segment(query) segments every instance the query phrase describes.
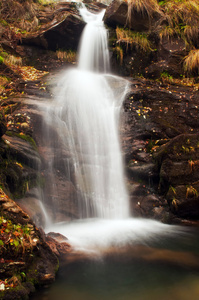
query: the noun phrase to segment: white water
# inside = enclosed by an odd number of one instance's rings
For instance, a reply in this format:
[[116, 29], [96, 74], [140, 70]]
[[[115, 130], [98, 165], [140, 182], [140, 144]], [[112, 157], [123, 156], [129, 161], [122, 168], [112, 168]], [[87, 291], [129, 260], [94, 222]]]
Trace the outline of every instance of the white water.
[[[75, 172], [76, 183], [81, 195], [79, 202], [82, 218], [87, 218], [76, 222], [68, 223], [53, 224], [46, 229], [47, 232], [51, 231], [58, 232], [68, 237], [71, 244], [78, 249], [98, 251], [110, 246], [118, 246], [139, 241], [143, 242], [162, 233], [167, 234], [175, 231], [176, 227], [162, 224], [155, 221], [130, 218], [128, 195], [125, 186], [121, 153], [118, 134], [118, 130], [120, 110], [125, 95], [128, 89], [128, 81], [106, 73], [109, 69], [109, 59], [107, 43], [107, 33], [102, 21], [104, 11], [97, 15], [92, 14], [84, 8], [79, 12], [87, 23], [81, 41], [78, 68], [67, 71], [60, 79], [56, 93], [56, 99], [49, 108], [49, 116], [61, 139], [63, 146], [70, 149]], [[102, 69], [104, 73], [99, 73]]]
[[102, 71], [106, 73], [110, 70], [109, 60], [109, 54], [107, 38], [108, 33], [105, 28], [102, 20], [105, 12], [105, 9], [100, 12], [99, 14], [95, 14], [91, 13], [84, 7], [80, 9], [80, 13], [83, 19], [87, 24], [83, 32], [80, 43], [79, 64], [78, 68], [82, 70], [95, 71]]

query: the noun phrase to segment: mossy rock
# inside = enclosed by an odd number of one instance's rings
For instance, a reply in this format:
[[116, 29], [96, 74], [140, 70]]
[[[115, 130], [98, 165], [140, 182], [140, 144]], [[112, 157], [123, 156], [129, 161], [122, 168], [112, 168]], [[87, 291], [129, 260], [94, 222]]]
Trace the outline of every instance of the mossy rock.
[[4, 135], [7, 129], [7, 127], [5, 117], [3, 113], [3, 112], [0, 111], [0, 137]]

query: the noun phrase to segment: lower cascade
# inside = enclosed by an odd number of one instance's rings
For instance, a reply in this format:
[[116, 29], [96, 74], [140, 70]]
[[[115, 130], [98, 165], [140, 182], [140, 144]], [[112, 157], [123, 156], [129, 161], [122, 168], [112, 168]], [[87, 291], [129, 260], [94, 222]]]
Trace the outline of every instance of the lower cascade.
[[77, 68], [70, 69], [63, 73], [57, 84], [55, 91], [55, 98], [47, 107], [46, 121], [51, 129], [45, 133], [51, 143], [51, 152], [49, 156], [48, 169], [50, 183], [49, 187], [56, 196], [56, 188], [52, 170], [58, 156], [62, 157], [64, 171], [72, 181], [78, 191], [76, 199], [79, 215], [79, 220], [68, 222], [64, 221], [57, 223], [55, 216], [60, 203], [58, 198], [52, 205], [52, 211], [45, 228], [46, 232], [58, 232], [68, 237], [69, 243], [78, 249], [101, 251], [110, 246], [124, 245], [138, 241], [144, 243], [148, 240], [161, 234], [168, 234], [176, 232], [176, 226], [169, 226], [152, 220], [136, 219], [130, 217], [128, 194], [125, 183], [118, 129], [119, 125], [121, 108], [124, 98], [128, 91], [128, 81], [108, 73], [109, 69], [109, 56], [107, 42], [107, 32], [102, 21], [105, 10], [96, 15], [90, 12], [84, 7], [79, 10], [82, 17], [87, 24], [83, 32], [80, 47], [79, 60]]

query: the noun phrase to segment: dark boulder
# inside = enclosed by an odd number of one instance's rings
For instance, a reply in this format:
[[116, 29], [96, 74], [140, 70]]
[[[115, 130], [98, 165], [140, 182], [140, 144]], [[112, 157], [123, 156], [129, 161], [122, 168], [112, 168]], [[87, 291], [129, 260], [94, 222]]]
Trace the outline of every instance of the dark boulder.
[[7, 129], [6, 121], [3, 113], [0, 111], [0, 137], [4, 135]]
[[198, 195], [199, 187], [199, 134], [182, 134], [170, 140], [167, 144], [160, 146], [158, 150], [153, 156], [155, 160], [159, 166], [160, 170], [160, 177], [159, 188], [160, 192], [165, 194], [172, 211], [179, 216], [187, 218], [194, 219], [199, 217], [199, 193]]
[[149, 9], [143, 5], [143, 7], [139, 9], [135, 5], [129, 4], [125, 1], [121, 0], [114, 0], [109, 6], [106, 11], [105, 15], [104, 20], [107, 25], [115, 28], [115, 27], [119, 25], [120, 26], [127, 27], [133, 30], [141, 32], [144, 31], [148, 31], [151, 27], [156, 26], [158, 22], [160, 22], [162, 15], [161, 11], [159, 9], [158, 5], [153, 7]]
[[78, 46], [79, 40], [85, 24], [82, 20], [78, 15], [68, 13], [63, 19], [63, 16], [61, 20], [55, 19], [51, 22], [47, 28], [41, 31], [23, 38], [21, 43], [25, 44], [37, 46], [50, 50], [54, 51], [61, 48], [67, 49], [71, 49], [76, 50]]

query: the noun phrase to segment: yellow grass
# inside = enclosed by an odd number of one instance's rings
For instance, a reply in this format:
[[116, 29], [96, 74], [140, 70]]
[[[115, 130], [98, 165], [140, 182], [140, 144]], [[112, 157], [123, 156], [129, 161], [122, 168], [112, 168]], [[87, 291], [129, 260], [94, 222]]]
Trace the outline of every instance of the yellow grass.
[[62, 61], [66, 61], [70, 63], [75, 63], [76, 61], [76, 52], [72, 51], [73, 50], [65, 51], [61, 50], [57, 50], [56, 53], [58, 59]]
[[118, 42], [124, 42], [128, 45], [134, 46], [136, 49], [144, 52], [148, 52], [152, 51], [151, 44], [146, 35], [141, 33], [134, 32], [128, 29], [125, 29], [117, 27], [116, 30], [116, 34]]
[[177, 25], [181, 24], [193, 26], [198, 24], [199, 20], [199, 4], [198, 0], [180, 0], [182, 1], [176, 0], [170, 0], [165, 3], [164, 9], [170, 26], [174, 27]]
[[148, 13], [146, 14], [150, 16], [153, 12], [157, 11], [160, 12], [160, 8], [158, 4], [157, 0], [127, 0], [128, 5], [131, 10], [134, 10], [143, 14]]
[[21, 57], [17, 57], [13, 55], [8, 55], [5, 59], [5, 61], [4, 59], [5, 64], [9, 65], [20, 66], [22, 65], [22, 59]]
[[122, 65], [123, 61], [123, 50], [120, 46], [116, 46], [115, 49], [117, 55], [117, 59], [120, 61], [120, 65]]
[[148, 15], [149, 20], [154, 12], [158, 12], [161, 13], [161, 10], [159, 5], [158, 4], [157, 0], [124, 0], [128, 3], [127, 20], [127, 24], [131, 23], [132, 13], [135, 11], [141, 14], [146, 15]]
[[166, 27], [163, 27], [161, 31], [159, 33], [160, 38], [162, 41], [162, 38], [167, 37], [169, 40], [172, 36], [173, 37], [177, 35], [176, 29], [168, 26], [164, 26]]
[[197, 43], [199, 39], [199, 25], [197, 26], [195, 26], [187, 25], [184, 30], [184, 33], [186, 38], [189, 43]]
[[184, 64], [184, 68], [186, 72], [190, 74], [196, 72], [199, 74], [199, 49], [194, 49], [196, 50], [191, 50], [187, 56], [185, 57]]

